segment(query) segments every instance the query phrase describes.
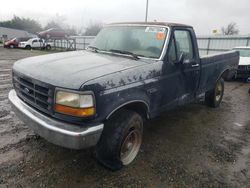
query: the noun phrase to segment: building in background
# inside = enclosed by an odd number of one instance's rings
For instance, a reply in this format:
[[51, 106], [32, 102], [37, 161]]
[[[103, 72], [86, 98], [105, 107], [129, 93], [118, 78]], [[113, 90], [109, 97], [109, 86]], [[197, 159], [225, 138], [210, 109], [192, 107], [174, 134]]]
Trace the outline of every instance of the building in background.
[[0, 41], [3, 41], [1, 42], [17, 37], [17, 38], [24, 37], [36, 37], [36, 35], [26, 32], [28, 31], [23, 30], [8, 28], [4, 27], [0, 27]]

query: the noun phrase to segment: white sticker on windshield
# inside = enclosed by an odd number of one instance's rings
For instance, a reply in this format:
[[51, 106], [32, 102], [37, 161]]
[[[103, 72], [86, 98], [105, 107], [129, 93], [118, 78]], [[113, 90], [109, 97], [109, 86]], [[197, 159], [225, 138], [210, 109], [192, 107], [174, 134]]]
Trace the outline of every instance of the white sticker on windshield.
[[147, 27], [145, 30], [145, 32], [160, 33], [158, 32], [164, 33], [166, 29], [167, 28], [157, 27]]

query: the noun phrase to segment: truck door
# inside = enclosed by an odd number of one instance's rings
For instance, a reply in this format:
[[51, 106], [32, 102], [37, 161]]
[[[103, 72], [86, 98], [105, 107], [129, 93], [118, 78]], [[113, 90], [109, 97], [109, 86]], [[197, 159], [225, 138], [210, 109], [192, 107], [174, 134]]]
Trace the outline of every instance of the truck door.
[[174, 29], [174, 35], [173, 39], [175, 42], [176, 54], [179, 66], [180, 72], [179, 78], [181, 83], [180, 82], [181, 88], [179, 89], [180, 95], [179, 100], [179, 104], [185, 103], [190, 101], [194, 99], [198, 87], [200, 75], [200, 62], [198, 50], [196, 45], [197, 44], [193, 41], [196, 40], [193, 30], [188, 28], [184, 28], [186, 29]]
[[39, 39], [39, 46], [40, 48], [44, 47], [44, 41], [41, 39]]
[[40, 46], [38, 40], [36, 39], [35, 38], [32, 42], [32, 47], [35, 48], [39, 47]]

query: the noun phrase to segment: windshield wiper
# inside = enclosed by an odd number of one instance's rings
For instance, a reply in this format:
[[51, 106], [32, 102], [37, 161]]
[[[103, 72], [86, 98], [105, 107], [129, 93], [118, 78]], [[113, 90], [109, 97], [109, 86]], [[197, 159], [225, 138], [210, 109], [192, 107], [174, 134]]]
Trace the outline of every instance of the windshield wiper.
[[139, 56], [131, 52], [123, 50], [112, 49], [108, 50], [111, 52], [123, 54], [130, 55], [134, 58], [138, 60], [139, 59], [141, 58], [137, 57]]

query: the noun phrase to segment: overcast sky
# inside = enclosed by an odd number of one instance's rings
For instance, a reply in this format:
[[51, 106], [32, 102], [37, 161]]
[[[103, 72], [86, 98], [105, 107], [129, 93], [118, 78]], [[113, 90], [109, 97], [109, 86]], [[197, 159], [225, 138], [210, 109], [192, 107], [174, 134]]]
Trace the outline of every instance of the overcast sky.
[[[56, 16], [56, 14], [65, 17], [65, 23], [73, 25], [79, 28], [81, 27], [85, 27], [90, 21], [95, 22], [95, 21], [105, 23], [125, 21], [144, 21], [145, 17], [145, 4], [146, 0], [1, 0], [0, 5], [0, 21], [11, 19], [14, 14], [23, 17], [29, 17], [34, 19], [45, 25], [47, 21]], [[219, 29], [232, 21], [237, 23], [240, 30], [240, 34], [250, 34], [250, 0], [179, 0], [175, 1], [165, 0], [149, 0], [149, 13], [148, 20], [151, 21], [155, 20], [160, 21], [178, 22], [193, 25], [198, 34], [211, 34], [213, 29]]]

